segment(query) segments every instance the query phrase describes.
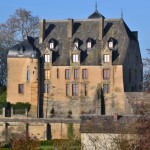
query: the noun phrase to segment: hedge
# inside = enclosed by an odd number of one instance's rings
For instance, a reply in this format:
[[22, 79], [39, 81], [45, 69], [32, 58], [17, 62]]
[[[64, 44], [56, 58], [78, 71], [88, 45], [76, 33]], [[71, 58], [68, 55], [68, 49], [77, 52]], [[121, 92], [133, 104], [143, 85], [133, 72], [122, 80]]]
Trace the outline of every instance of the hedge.
[[29, 111], [31, 107], [31, 104], [27, 102], [27, 103], [18, 102], [15, 104], [11, 104], [11, 106], [15, 109], [26, 109], [26, 107]]

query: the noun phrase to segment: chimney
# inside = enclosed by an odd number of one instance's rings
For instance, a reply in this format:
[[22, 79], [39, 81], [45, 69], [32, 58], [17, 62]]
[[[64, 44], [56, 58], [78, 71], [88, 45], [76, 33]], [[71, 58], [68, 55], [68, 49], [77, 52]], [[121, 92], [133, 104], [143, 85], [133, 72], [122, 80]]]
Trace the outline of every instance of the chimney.
[[132, 31], [132, 33], [137, 40], [138, 40], [138, 31]]
[[40, 30], [39, 43], [42, 44], [44, 40], [45, 28], [45, 20], [43, 18], [40, 22]]
[[114, 113], [113, 115], [114, 121], [118, 121], [118, 113]]
[[72, 38], [73, 32], [73, 19], [68, 19], [68, 25], [67, 32], [67, 36], [68, 38]]
[[103, 39], [104, 25], [104, 19], [105, 18], [101, 17], [99, 23], [99, 40], [102, 41]]

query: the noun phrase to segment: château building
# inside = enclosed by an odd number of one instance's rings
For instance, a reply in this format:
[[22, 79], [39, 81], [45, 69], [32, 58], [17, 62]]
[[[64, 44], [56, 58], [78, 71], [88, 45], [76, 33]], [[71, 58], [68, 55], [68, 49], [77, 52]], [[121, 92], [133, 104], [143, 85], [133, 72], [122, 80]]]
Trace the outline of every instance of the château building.
[[126, 114], [125, 92], [138, 92], [142, 90], [141, 86], [142, 80], [143, 68], [138, 39], [138, 31], [131, 31], [122, 18], [116, 19], [107, 19], [96, 10], [87, 19], [75, 20], [77, 19], [59, 20], [40, 20], [40, 33], [39, 38], [27, 37], [27, 39], [10, 49], [7, 57], [8, 69], [8, 82], [7, 101], [12, 103], [21, 102], [28, 102], [32, 104], [32, 115], [34, 114], [39, 117], [50, 117], [52, 114], [58, 117], [65, 117], [70, 113], [74, 118], [78, 117], [82, 114], [111, 114], [113, 113]]

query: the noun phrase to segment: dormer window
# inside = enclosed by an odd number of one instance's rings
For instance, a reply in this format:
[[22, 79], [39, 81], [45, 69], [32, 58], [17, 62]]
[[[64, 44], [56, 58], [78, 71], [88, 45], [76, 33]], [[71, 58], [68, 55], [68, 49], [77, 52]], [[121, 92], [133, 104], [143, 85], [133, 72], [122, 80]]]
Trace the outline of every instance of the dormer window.
[[103, 57], [103, 62], [105, 63], [109, 63], [110, 61], [110, 55], [108, 54], [104, 54]]
[[115, 39], [111, 37], [108, 41], [108, 47], [111, 49], [115, 48], [114, 47]]
[[90, 39], [88, 39], [87, 43], [87, 47], [88, 49], [92, 48], [92, 40]]
[[71, 62], [70, 60], [71, 65], [79, 65], [80, 63], [80, 50], [75, 46], [70, 53], [70, 57], [71, 59], [70, 58]]
[[74, 47], [75, 45], [78, 49], [79, 47], [79, 39], [76, 38], [74, 41]]
[[80, 55], [76, 54], [71, 55], [73, 56], [72, 61], [74, 62], [78, 62], [79, 60], [79, 56]]
[[54, 49], [54, 40], [51, 40], [49, 44], [50, 49]]
[[24, 52], [23, 49], [22, 45], [21, 47], [20, 45], [18, 52], [19, 55], [22, 56]]
[[45, 62], [50, 62], [50, 54], [45, 54]]
[[79, 45], [78, 40], [77, 42], [76, 40], [74, 44], [78, 49]]
[[111, 40], [109, 43], [109, 48], [113, 48], [113, 42]]

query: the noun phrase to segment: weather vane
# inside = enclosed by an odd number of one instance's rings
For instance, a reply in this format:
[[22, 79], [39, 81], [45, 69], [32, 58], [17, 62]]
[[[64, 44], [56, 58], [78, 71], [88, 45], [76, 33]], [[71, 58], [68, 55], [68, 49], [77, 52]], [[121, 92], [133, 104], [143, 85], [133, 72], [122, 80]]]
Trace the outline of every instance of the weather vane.
[[95, 3], [95, 11], [97, 11], [97, 6], [98, 8], [97, 4], [97, 0]]

